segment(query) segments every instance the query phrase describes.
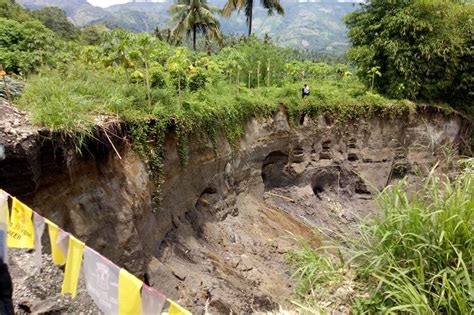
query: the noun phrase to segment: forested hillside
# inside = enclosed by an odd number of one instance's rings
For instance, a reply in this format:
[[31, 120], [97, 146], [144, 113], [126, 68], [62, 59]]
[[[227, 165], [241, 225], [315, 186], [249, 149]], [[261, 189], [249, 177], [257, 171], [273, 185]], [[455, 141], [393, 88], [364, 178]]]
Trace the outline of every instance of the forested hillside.
[[106, 11], [101, 8], [93, 6], [85, 0], [20, 0], [16, 2], [30, 9], [38, 9], [49, 6], [53, 6], [58, 7], [64, 10], [68, 16], [72, 19], [77, 26], [84, 26], [97, 20], [105, 17], [110, 15]]
[[[299, 48], [306, 48], [321, 52], [336, 54], [343, 54], [348, 45], [343, 17], [359, 7], [357, 3], [332, 1], [299, 3], [291, 1], [283, 1], [282, 4], [285, 9], [285, 16], [268, 16], [265, 10], [257, 5], [254, 15], [254, 33], [261, 38], [267, 34], [281, 45]], [[174, 2], [170, 1], [153, 3], [130, 3], [112, 6], [104, 9], [90, 5], [86, 0], [67, 1], [63, 0], [19, 0], [18, 2], [29, 8], [35, 9], [46, 6], [57, 6], [65, 10], [67, 14], [78, 27], [86, 26], [92, 23], [102, 23], [110, 27], [120, 27], [135, 32], [152, 32], [157, 25], [160, 29], [170, 28], [167, 11]], [[223, 34], [246, 34], [246, 19], [242, 12], [238, 14], [234, 14], [229, 19], [220, 17]], [[226, 2], [221, 0], [209, 1], [214, 6], [222, 8]]]

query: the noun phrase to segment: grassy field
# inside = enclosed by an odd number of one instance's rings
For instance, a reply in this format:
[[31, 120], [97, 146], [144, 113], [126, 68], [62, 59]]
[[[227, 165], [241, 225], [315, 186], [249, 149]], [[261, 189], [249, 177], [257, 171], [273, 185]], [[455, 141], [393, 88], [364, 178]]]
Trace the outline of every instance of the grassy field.
[[267, 115], [275, 111], [281, 103], [286, 105], [291, 116], [297, 120], [302, 113], [316, 114], [323, 112], [342, 119], [348, 119], [379, 114], [399, 114], [409, 109], [409, 102], [390, 100], [366, 90], [356, 77], [304, 80], [312, 88], [310, 97], [301, 100], [302, 82], [287, 83], [282, 86], [248, 88], [243, 81], [239, 87], [224, 80], [215, 82], [195, 92], [185, 90], [178, 93], [174, 87], [152, 88], [152, 107], [147, 106], [145, 85], [136, 83], [127, 83], [124, 77], [103, 69], [90, 69], [81, 64], [69, 66], [66, 71], [45, 69], [29, 78], [26, 89], [18, 102], [19, 107], [31, 112], [33, 123], [46, 127], [52, 130], [72, 133], [90, 131], [94, 124], [95, 117], [99, 115], [114, 115], [126, 121], [133, 122], [156, 118], [166, 122], [172, 119], [191, 132], [196, 130], [214, 134], [219, 131], [223, 131], [231, 138], [240, 135], [245, 121], [254, 116]]

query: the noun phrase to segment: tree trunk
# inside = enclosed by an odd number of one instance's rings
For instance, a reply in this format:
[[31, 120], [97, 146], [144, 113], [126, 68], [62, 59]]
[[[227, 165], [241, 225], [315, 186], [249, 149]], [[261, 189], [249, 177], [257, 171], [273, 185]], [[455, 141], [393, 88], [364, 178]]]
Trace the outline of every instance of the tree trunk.
[[193, 50], [196, 51], [196, 25], [193, 25]]
[[248, 18], [248, 34], [249, 38], [251, 36], [252, 28], [253, 9], [253, 0], [249, 0], [249, 6], [250, 8]]
[[125, 73], [127, 84], [128, 85], [130, 81], [129, 78], [128, 68], [124, 65], [124, 67], [123, 65]]
[[148, 58], [147, 54], [144, 54], [145, 58], [145, 63], [144, 61], [145, 67], [145, 80], [147, 93], [148, 105], [151, 110], [152, 105], [151, 100], [151, 91], [149, 74], [148, 59]]

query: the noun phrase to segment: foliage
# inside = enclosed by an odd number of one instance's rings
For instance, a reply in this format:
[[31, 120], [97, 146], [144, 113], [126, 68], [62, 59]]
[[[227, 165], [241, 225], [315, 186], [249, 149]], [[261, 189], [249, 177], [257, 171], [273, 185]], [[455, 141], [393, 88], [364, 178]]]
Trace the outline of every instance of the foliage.
[[138, 115], [139, 110], [132, 105], [137, 104], [146, 104], [146, 95], [143, 87], [133, 85], [127, 86], [126, 80], [107, 71], [94, 71], [90, 68], [80, 64], [71, 64], [65, 72], [43, 68], [38, 75], [34, 75], [30, 80], [19, 102], [19, 106], [30, 109], [32, 116], [32, 122], [46, 126], [52, 130], [66, 132], [72, 134], [76, 132], [87, 133], [91, 130], [96, 116], [102, 114], [109, 114], [120, 113], [124, 118], [132, 119]]
[[[474, 70], [474, 24], [472, 20], [474, 13], [474, 6], [455, 1], [432, 0], [428, 1], [423, 0], [403, 1], [372, 0], [362, 7], [362, 9], [351, 14], [346, 19], [350, 40], [353, 46], [348, 53], [349, 58], [358, 65], [360, 78], [368, 83], [374, 80], [374, 87], [379, 91], [391, 97], [400, 98], [421, 99], [473, 104], [474, 100], [474, 78], [472, 74]], [[378, 67], [381, 74], [375, 81], [372, 75], [368, 77], [366, 72]]]
[[57, 51], [60, 50], [62, 43], [54, 33], [39, 22], [34, 20], [30, 20], [23, 22], [19, 22], [8, 19], [0, 18], [0, 62], [8, 72], [13, 72], [23, 74], [33, 71], [39, 66], [48, 64], [53, 66], [58, 60]]
[[285, 48], [274, 46], [272, 43], [259, 40], [254, 36], [250, 36], [249, 38], [243, 39], [231, 46], [223, 49], [217, 56], [217, 61], [224, 70], [224, 74], [228, 77], [229, 81], [237, 83], [237, 72], [240, 72], [239, 82], [246, 83], [248, 78], [248, 73], [251, 72], [250, 81], [252, 87], [278, 84], [282, 84], [286, 78], [285, 65], [293, 59], [293, 49]]
[[288, 263], [297, 267], [291, 278], [297, 279], [298, 284], [296, 291], [299, 297], [310, 303], [312, 299], [319, 300], [324, 299], [335, 288], [343, 283], [345, 270], [344, 260], [340, 256], [339, 260], [334, 259], [335, 256], [324, 254], [333, 249], [328, 247], [313, 248], [305, 243], [300, 250], [292, 251], [288, 253], [286, 258]]
[[105, 26], [101, 24], [95, 24], [90, 26], [89, 26], [82, 29], [80, 37], [81, 41], [87, 45], [99, 45], [101, 41], [103, 34], [110, 30]]
[[135, 38], [133, 34], [122, 30], [115, 30], [104, 34], [104, 39], [101, 44], [105, 57], [103, 60], [106, 66], [112, 67], [113, 66], [119, 66], [123, 68], [127, 81], [129, 81], [129, 72], [134, 66], [134, 59], [138, 54], [138, 50], [134, 43]]
[[169, 8], [172, 23], [176, 23], [175, 27], [172, 30], [172, 36], [176, 42], [181, 41], [185, 34], [192, 34], [193, 48], [196, 51], [196, 39], [197, 33], [201, 33], [206, 34], [207, 37], [220, 41], [222, 40], [222, 35], [220, 31], [220, 23], [214, 14], [218, 12], [217, 9], [208, 5], [207, 0], [177, 0], [176, 4]]
[[46, 7], [32, 12], [32, 16], [41, 22], [47, 27], [56, 33], [61, 37], [69, 40], [77, 38], [79, 32], [76, 28], [73, 23], [70, 22], [64, 11], [59, 8], [55, 7]]
[[12, 2], [11, 0], [0, 0], [0, 18], [2, 18], [14, 20], [18, 22], [23, 22], [27, 21], [31, 19], [31, 17], [28, 13], [24, 8], [17, 4]]
[[384, 218], [364, 226], [361, 231], [361, 245], [354, 259], [359, 265], [359, 275], [367, 277], [373, 287], [379, 286], [370, 299], [358, 301], [359, 306], [371, 312], [386, 311], [400, 311], [424, 313], [467, 314], [474, 308], [473, 286], [474, 240], [472, 229], [474, 222], [474, 160], [469, 160], [466, 165], [466, 169], [453, 181], [446, 177], [440, 178], [433, 173], [425, 180], [423, 185], [416, 194], [407, 195], [407, 182], [402, 182], [381, 194], [381, 199]]
[[[126, 47], [119, 47], [120, 55], [114, 45], [106, 44], [101, 47], [85, 46], [78, 60], [57, 70], [42, 69], [39, 75], [32, 76], [20, 103], [22, 107], [31, 111], [34, 122], [54, 130], [63, 130], [72, 133], [76, 131], [85, 132], [91, 128], [96, 114], [115, 115], [128, 122], [145, 122], [152, 118], [163, 122], [174, 121], [181, 133], [180, 139], [185, 143], [188, 135], [195, 132], [207, 134], [212, 140], [222, 131], [233, 144], [242, 136], [244, 123], [252, 117], [269, 114], [276, 111], [281, 103], [286, 104], [289, 115], [296, 121], [304, 114], [318, 115], [323, 112], [341, 122], [361, 116], [384, 115], [398, 115], [408, 110], [410, 105], [403, 102], [395, 102], [366, 91], [356, 77], [340, 77], [337, 72], [341, 66], [326, 66], [327, 77], [313, 76], [306, 81], [312, 88], [313, 94], [304, 100], [300, 99], [301, 82], [284, 81], [273, 84], [269, 87], [252, 88], [236, 87], [234, 79], [230, 84], [226, 79], [225, 72], [229, 63], [225, 57], [233, 58], [225, 49], [218, 56], [197, 55], [184, 48], [173, 49], [169, 47], [156, 45], [149, 52], [149, 86], [145, 81], [145, 67], [140, 50], [140, 43], [134, 36], [127, 38]], [[127, 64], [128, 78], [124, 74], [125, 70], [121, 60]], [[316, 64], [317, 71], [325, 67]], [[118, 45], [122, 45], [119, 40], [112, 39]], [[285, 73], [277, 75], [284, 77]], [[132, 83], [132, 73], [135, 78]]]
[[[433, 314], [470, 314], [474, 306], [473, 288], [474, 238], [472, 231], [474, 220], [474, 159], [462, 161], [463, 169], [454, 179], [438, 176], [434, 169], [425, 179], [417, 191], [409, 193], [407, 181], [402, 181], [382, 192], [379, 199], [383, 218], [370, 219], [360, 227], [360, 237], [355, 240], [344, 239], [350, 246], [348, 253], [352, 258], [333, 276], [327, 278], [327, 272], [339, 267], [340, 255], [308, 249], [293, 254], [298, 270], [297, 274], [302, 276], [300, 287], [305, 288], [306, 292], [317, 287], [323, 287], [343, 275], [344, 270], [353, 269], [354, 278], [362, 294], [352, 302], [355, 313], [400, 313]], [[322, 267], [318, 269], [312, 267], [317, 263]], [[314, 272], [301, 272], [312, 269]]]
[[[267, 34], [273, 38], [279, 45], [306, 50], [310, 59], [315, 54], [341, 58], [348, 46], [346, 34], [346, 28], [343, 22], [343, 18], [346, 14], [354, 11], [359, 6], [349, 2], [339, 2], [332, 0], [317, 2], [292, 2], [284, 5], [285, 15], [268, 16], [267, 11], [256, 2], [254, 8], [252, 33], [262, 39]], [[168, 29], [173, 26], [168, 23], [169, 17], [167, 11], [174, 1], [168, 0], [164, 2], [132, 2], [116, 5], [106, 8], [93, 7], [84, 1], [58, 0], [21, 0], [28, 8], [37, 9], [42, 6], [57, 6], [66, 11], [77, 27], [86, 27], [98, 23], [102, 24], [111, 29], [118, 28], [125, 29], [132, 32], [153, 32], [157, 25], [161, 31], [160, 35], [165, 42], [168, 37]], [[245, 15], [236, 13], [228, 18], [219, 17], [222, 32], [227, 36], [235, 34], [241, 35], [249, 33]], [[226, 0], [213, 0], [212, 4], [220, 8], [224, 7]], [[201, 46], [198, 39], [197, 47]]]
[[[234, 127], [222, 126], [231, 139], [237, 137], [244, 121], [260, 112], [274, 111], [280, 103], [287, 104], [289, 114], [297, 120], [302, 113], [317, 114], [323, 111], [345, 120], [361, 115], [372, 115], [384, 113], [400, 113], [408, 110], [409, 105], [403, 102], [395, 102], [366, 91], [357, 77], [341, 75], [349, 72], [349, 67], [341, 64], [332, 65], [294, 60], [293, 50], [278, 47], [251, 37], [224, 49], [216, 55], [197, 54], [185, 48], [174, 48], [147, 34], [132, 34], [119, 29], [104, 34], [100, 46], [84, 46], [77, 54], [76, 62], [64, 65], [56, 70], [41, 69], [41, 75], [30, 78], [26, 93], [21, 103], [35, 112], [46, 111], [52, 115], [65, 116], [52, 121], [55, 117], [39, 114], [35, 121], [53, 129], [65, 128], [72, 131], [76, 118], [80, 130], [95, 113], [118, 115], [127, 120], [159, 114], [163, 119], [187, 119], [182, 124], [189, 126], [189, 120], [193, 121], [191, 125], [214, 125], [231, 121]], [[87, 104], [74, 106], [74, 115], [47, 109], [50, 103], [53, 107], [55, 98], [64, 98], [64, 104], [72, 103], [71, 99], [77, 98], [78, 105], [87, 99]], [[305, 73], [304, 80], [312, 87], [313, 95], [300, 101], [301, 78], [297, 75], [302, 68]], [[205, 111], [208, 118], [212, 117], [217, 121], [198, 122], [193, 115]], [[209, 131], [207, 127], [206, 133], [215, 135], [219, 128]], [[234, 108], [237, 116], [230, 115], [229, 108]], [[240, 82], [237, 86], [237, 70], [240, 70]], [[110, 101], [117, 101], [119, 105], [109, 106]], [[247, 85], [250, 71], [250, 90]], [[271, 71], [266, 68], [269, 62]]]

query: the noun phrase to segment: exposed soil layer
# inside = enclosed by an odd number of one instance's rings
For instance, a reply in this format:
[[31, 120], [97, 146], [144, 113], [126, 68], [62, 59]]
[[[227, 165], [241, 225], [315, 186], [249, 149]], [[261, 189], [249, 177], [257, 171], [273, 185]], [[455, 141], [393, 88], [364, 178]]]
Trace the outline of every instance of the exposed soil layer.
[[[176, 144], [176, 136], [172, 130], [165, 137], [164, 182], [161, 188], [161, 202], [158, 207], [151, 201], [154, 188], [144, 163], [123, 140], [123, 130], [119, 125], [107, 130], [117, 138], [108, 143], [99, 127], [98, 143], [91, 143], [89, 153], [82, 157], [72, 156], [52, 137], [45, 139], [38, 130], [33, 130], [28, 137], [7, 142], [0, 133], [0, 146], [5, 154], [0, 159], [0, 187], [16, 195], [54, 221], [118, 264], [141, 276], [147, 275], [152, 285], [191, 310], [201, 314], [205, 308], [214, 313], [245, 313], [278, 309], [279, 305], [289, 307], [294, 281], [290, 279], [291, 271], [285, 261], [285, 254], [298, 246], [298, 238], [304, 238], [316, 246], [320, 243], [314, 227], [329, 229], [334, 236], [338, 233], [354, 234], [355, 223], [365, 216], [377, 213], [372, 197], [376, 191], [405, 176], [415, 182], [415, 174], [424, 174], [444, 154], [455, 154], [466, 132], [466, 124], [460, 116], [423, 112], [396, 118], [377, 118], [337, 124], [323, 117], [302, 117], [300, 125], [290, 126], [283, 108], [274, 117], [255, 119], [248, 123], [238, 151], [233, 151], [224, 137], [217, 139], [217, 146], [204, 135], [193, 135], [189, 140], [189, 163], [181, 167]], [[68, 310], [78, 310], [76, 304]], [[120, 155], [113, 150], [112, 141]]]

